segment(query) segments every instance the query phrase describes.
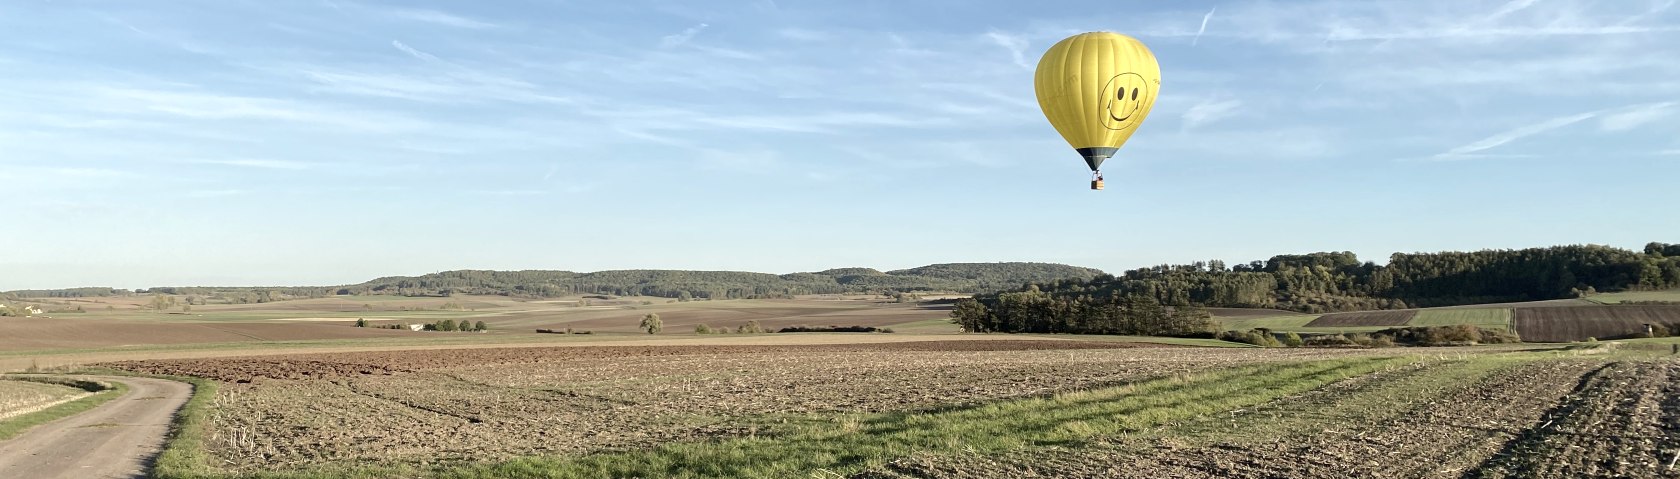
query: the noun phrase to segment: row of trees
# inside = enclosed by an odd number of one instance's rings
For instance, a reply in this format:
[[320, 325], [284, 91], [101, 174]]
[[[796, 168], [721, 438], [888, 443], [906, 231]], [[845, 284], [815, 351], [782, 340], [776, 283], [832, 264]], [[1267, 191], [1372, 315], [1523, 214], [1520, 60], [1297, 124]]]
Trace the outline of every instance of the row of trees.
[[[469, 332], [488, 331], [488, 325], [482, 320], [475, 323], [463, 320], [457, 323], [454, 319], [443, 319], [423, 326], [423, 330], [428, 331], [446, 331], [451, 332], [456, 331]], [[359, 318], [354, 326], [364, 328], [369, 327], [369, 322], [364, 318]], [[395, 324], [390, 324], [379, 327], [389, 329], [407, 329], [407, 325]]]
[[1201, 335], [1213, 332], [1217, 326], [1205, 309], [1190, 307], [1167, 308], [1152, 296], [1141, 294], [1118, 296], [1096, 296], [1066, 292], [1049, 292], [1030, 286], [1022, 291], [983, 295], [957, 301], [951, 317], [967, 332], [1008, 332], [1184, 336]]
[[1386, 266], [1361, 261], [1350, 251], [1275, 256], [1270, 259], [1227, 267], [1221, 260], [1129, 270], [1119, 276], [1105, 275], [1028, 284], [1010, 291], [978, 295], [957, 305], [952, 317], [968, 330], [1010, 332], [1097, 332], [1121, 334], [1187, 334], [1207, 325], [1197, 321], [1196, 307], [1278, 308], [1313, 313], [1573, 298], [1599, 291], [1680, 288], [1680, 245], [1651, 243], [1641, 252], [1596, 245], [1578, 245], [1512, 250], [1393, 254]]
[[1361, 261], [1351, 252], [1282, 255], [1229, 268], [1219, 261], [1152, 267], [1128, 271], [1121, 275], [1059, 281], [1038, 285], [1043, 291], [1111, 297], [1139, 294], [1151, 296], [1164, 304], [1215, 307], [1275, 308], [1314, 312], [1384, 309], [1572, 298], [1599, 291], [1680, 288], [1680, 255], [1668, 256], [1665, 251], [1680, 252], [1680, 245], [1653, 243], [1643, 252], [1593, 245], [1468, 252], [1393, 254], [1385, 266]]

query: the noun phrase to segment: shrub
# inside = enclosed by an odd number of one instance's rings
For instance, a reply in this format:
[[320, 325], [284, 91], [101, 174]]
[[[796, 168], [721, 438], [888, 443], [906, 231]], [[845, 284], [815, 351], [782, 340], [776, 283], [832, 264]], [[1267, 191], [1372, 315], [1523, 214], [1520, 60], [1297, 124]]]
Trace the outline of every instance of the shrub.
[[365, 328], [369, 325], [365, 318], [358, 318], [355, 324], [355, 327], [361, 328]]
[[456, 323], [453, 319], [445, 319], [437, 322], [436, 330], [441, 331], [455, 331], [459, 328]]
[[1371, 346], [1381, 348], [1395, 347], [1396, 345], [1391, 336], [1385, 335], [1376, 335], [1372, 337]]
[[474, 331], [484, 331], [488, 330], [488, 325], [484, 321], [480, 320], [475, 323], [474, 327]]
[[663, 324], [658, 314], [653, 313], [649, 313], [642, 318], [639, 328], [646, 330], [648, 334], [655, 334], [661, 331]]
[[1373, 334], [1373, 339], [1386, 337], [1388, 342], [1394, 344], [1418, 346], [1437, 346], [1516, 343], [1521, 342], [1518, 335], [1510, 331], [1494, 329], [1483, 329], [1470, 325], [1456, 325], [1454, 326], [1419, 327], [1391, 328]]
[[737, 327], [736, 333], [745, 334], [753, 333], [752, 334], [767, 332], [762, 327], [758, 321], [754, 320]]
[[713, 332], [712, 328], [705, 324], [699, 324], [695, 326], [695, 332], [698, 334], [712, 334]]
[[1356, 345], [1351, 339], [1342, 334], [1329, 334], [1325, 335], [1318, 335], [1303, 339], [1303, 343], [1308, 346], [1325, 347], [1347, 347]]
[[1228, 331], [1216, 334], [1215, 337], [1220, 340], [1250, 344], [1265, 347], [1280, 347], [1283, 345], [1272, 333], [1269, 329], [1261, 328], [1256, 328], [1246, 332], [1236, 331]]
[[1661, 338], [1670, 337], [1672, 334], [1671, 330], [1668, 326], [1661, 324], [1652, 324], [1652, 334], [1654, 337]]
[[1288, 332], [1282, 341], [1285, 346], [1290, 347], [1299, 347], [1303, 345], [1303, 341], [1297, 332]]

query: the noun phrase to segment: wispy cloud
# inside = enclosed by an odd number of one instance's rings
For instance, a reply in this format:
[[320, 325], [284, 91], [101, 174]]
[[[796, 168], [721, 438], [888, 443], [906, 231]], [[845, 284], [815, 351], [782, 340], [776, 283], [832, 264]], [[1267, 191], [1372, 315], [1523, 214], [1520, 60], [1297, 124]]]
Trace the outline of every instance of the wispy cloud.
[[139, 175], [132, 172], [108, 168], [86, 167], [44, 167], [22, 166], [9, 166], [5, 168], [0, 168], [0, 179], [49, 184], [62, 183], [72, 183], [88, 180], [106, 180], [135, 177]]
[[1613, 132], [1630, 130], [1668, 118], [1675, 113], [1676, 102], [1663, 102], [1634, 107], [1622, 112], [1607, 115], [1600, 120], [1600, 125], [1603, 130]]
[[779, 168], [783, 163], [780, 154], [774, 151], [761, 149], [741, 151], [729, 151], [714, 149], [704, 149], [697, 157], [700, 169], [746, 173], [765, 173]]
[[709, 116], [701, 115], [690, 118], [695, 123], [728, 129], [817, 133], [833, 133], [844, 129], [882, 127], [926, 127], [949, 123], [949, 119], [936, 117], [918, 117], [881, 113], [855, 112], [833, 112], [794, 116]]
[[1433, 159], [1446, 160], [1467, 159], [1491, 156], [1479, 153], [1526, 138], [1589, 120], [1602, 117], [1600, 127], [1602, 131], [1622, 131], [1638, 127], [1665, 117], [1670, 114], [1669, 109], [1679, 103], [1673, 102], [1660, 102], [1605, 109], [1554, 118], [1545, 121], [1514, 128], [1450, 150], [1434, 156]]
[[1028, 43], [1027, 39], [1021, 36], [1000, 32], [994, 30], [986, 34], [987, 38], [997, 45], [1007, 50], [1010, 54], [1012, 61], [1018, 66], [1024, 69], [1031, 69], [1034, 67], [1026, 60], [1025, 51], [1028, 47]]
[[686, 29], [681, 32], [675, 34], [667, 35], [661, 38], [660, 47], [665, 48], [672, 48], [684, 45], [691, 41], [691, 40], [709, 26], [708, 24], [702, 23]]
[[204, 159], [202, 160], [188, 160], [187, 163], [211, 165], [280, 170], [303, 170], [312, 168], [314, 164], [285, 160], [251, 159]]
[[399, 50], [421, 60], [431, 62], [436, 62], [441, 61], [435, 56], [418, 50], [398, 40], [392, 40], [392, 45]]
[[777, 31], [778, 35], [792, 40], [808, 42], [828, 41], [832, 36], [827, 33], [819, 31], [799, 28], [784, 28]]
[[1482, 139], [1474, 142], [1451, 149], [1434, 157], [1440, 160], [1463, 159], [1474, 158], [1474, 154], [1510, 143], [1522, 139], [1591, 119], [1599, 116], [1602, 112], [1589, 112], [1554, 118], [1546, 121], [1514, 128]]
[[1539, 0], [1512, 0], [1503, 5], [1498, 9], [1482, 19], [1485, 22], [1493, 22], [1512, 14], [1527, 9], [1537, 3]]
[[435, 10], [425, 9], [412, 9], [401, 8], [388, 10], [390, 15], [397, 18], [458, 28], [478, 29], [495, 28], [496, 24]]
[[1205, 33], [1208, 24], [1218, 7], [1214, 7], [1206, 14], [1204, 16], [1192, 42], [1192, 46], [1197, 46], [1201, 37]]
[[85, 105], [96, 110], [162, 114], [179, 117], [206, 120], [230, 120], [234, 119], [283, 121], [375, 132], [412, 131], [428, 125], [422, 121], [378, 113], [347, 110], [295, 101], [269, 98], [220, 94], [211, 92], [158, 90], [121, 87], [95, 87], [90, 90], [91, 97]]
[[1227, 118], [1235, 115], [1242, 105], [1241, 101], [1236, 99], [1218, 100], [1209, 98], [1189, 107], [1181, 117], [1183, 130], [1189, 130]]

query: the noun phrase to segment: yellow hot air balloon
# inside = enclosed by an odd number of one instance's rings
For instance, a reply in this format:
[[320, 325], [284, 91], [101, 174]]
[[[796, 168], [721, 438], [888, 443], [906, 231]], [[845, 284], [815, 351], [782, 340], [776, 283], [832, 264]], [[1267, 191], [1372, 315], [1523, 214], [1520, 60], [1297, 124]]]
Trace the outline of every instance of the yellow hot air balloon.
[[1088, 32], [1066, 38], [1053, 45], [1043, 56], [1038, 64], [1034, 80], [1036, 95], [1044, 114], [1052, 125], [1085, 160], [1093, 173], [1092, 190], [1103, 189], [1100, 166], [1132, 136], [1154, 106], [1160, 86], [1160, 70], [1155, 56], [1145, 45], [1133, 37], [1113, 32]]

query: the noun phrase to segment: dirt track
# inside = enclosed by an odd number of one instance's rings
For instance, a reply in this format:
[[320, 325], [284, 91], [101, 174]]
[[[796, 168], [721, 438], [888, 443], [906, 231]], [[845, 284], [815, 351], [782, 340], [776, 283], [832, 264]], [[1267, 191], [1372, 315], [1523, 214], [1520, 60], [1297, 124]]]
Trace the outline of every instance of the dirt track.
[[159, 452], [172, 417], [191, 395], [192, 389], [189, 384], [159, 379], [120, 377], [88, 377], [93, 380], [125, 383], [130, 389], [125, 395], [86, 412], [37, 427], [16, 438], [0, 443], [0, 477], [41, 479], [62, 478], [129, 478], [144, 477], [149, 461]]

